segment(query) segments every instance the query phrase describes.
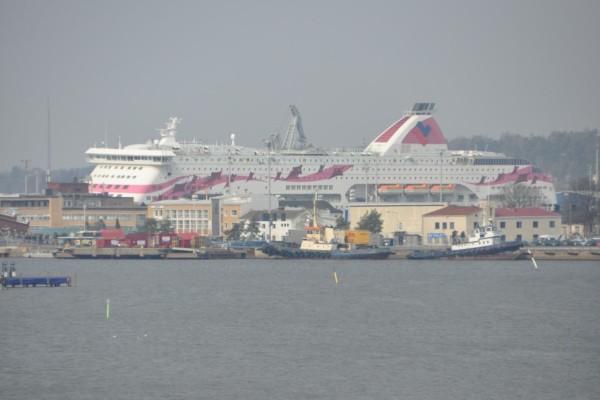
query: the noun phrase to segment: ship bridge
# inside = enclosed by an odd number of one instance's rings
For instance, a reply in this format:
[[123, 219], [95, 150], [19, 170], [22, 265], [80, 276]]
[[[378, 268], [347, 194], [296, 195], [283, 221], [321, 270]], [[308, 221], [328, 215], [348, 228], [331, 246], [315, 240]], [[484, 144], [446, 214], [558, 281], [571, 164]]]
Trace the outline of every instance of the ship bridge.
[[415, 103], [412, 109], [404, 114], [402, 118], [396, 121], [388, 127], [382, 132], [365, 148], [364, 152], [370, 154], [374, 154], [382, 156], [390, 154], [405, 153], [421, 153], [438, 152], [447, 150], [447, 142], [441, 130], [432, 115], [435, 109], [435, 103]]
[[87, 162], [94, 164], [122, 164], [124, 163], [132, 165], [159, 165], [169, 163], [175, 156], [174, 152], [169, 150], [150, 149], [110, 148], [100, 148], [92, 147], [86, 151]]

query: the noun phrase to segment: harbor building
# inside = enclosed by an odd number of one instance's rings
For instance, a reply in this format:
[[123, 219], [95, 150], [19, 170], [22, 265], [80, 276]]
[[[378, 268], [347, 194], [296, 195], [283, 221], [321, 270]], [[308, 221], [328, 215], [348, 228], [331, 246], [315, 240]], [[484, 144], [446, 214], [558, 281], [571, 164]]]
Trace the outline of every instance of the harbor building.
[[557, 237], [562, 234], [561, 217], [559, 213], [548, 211], [541, 208], [498, 208], [494, 210], [495, 216], [494, 220], [497, 228], [507, 241], [521, 240], [529, 242], [533, 241], [542, 236], [548, 236]]
[[409, 202], [405, 203], [351, 203], [348, 207], [348, 219], [351, 229], [356, 228], [362, 217], [373, 210], [377, 211], [381, 216], [383, 222], [381, 234], [387, 238], [391, 238], [400, 232], [410, 235], [421, 235], [423, 230], [423, 215], [446, 207], [448, 203], [430, 202]]
[[[303, 236], [305, 227], [309, 225], [312, 218], [312, 211], [301, 208], [295, 209], [281, 209], [273, 210], [270, 214], [268, 210], [257, 210], [246, 213], [242, 218], [242, 222], [246, 230], [249, 224], [256, 223], [258, 230], [257, 236], [262, 239], [268, 239], [270, 233], [270, 240], [275, 241], [292, 241], [290, 236], [297, 231]], [[271, 223], [271, 227], [269, 230], [269, 223]]]
[[15, 217], [18, 222], [29, 225], [30, 233], [47, 233], [83, 230], [94, 227], [99, 228], [119, 226], [127, 230], [135, 229], [145, 224], [146, 206], [134, 203], [132, 198], [122, 197], [114, 197], [103, 194], [73, 193], [68, 194], [59, 193], [44, 195], [13, 195], [0, 197], [0, 213]]
[[423, 244], [428, 245], [448, 245], [460, 239], [464, 239], [470, 235], [472, 231], [482, 223], [482, 209], [474, 206], [461, 206], [449, 205], [449, 206], [424, 214], [422, 218], [422, 232]]
[[149, 204], [147, 211], [147, 217], [157, 220], [158, 222], [167, 221], [171, 224], [171, 228], [177, 233], [197, 233], [203, 236], [221, 236], [232, 228], [235, 223], [239, 222], [242, 212], [249, 200], [244, 198], [236, 197], [216, 197], [207, 200], [191, 199], [182, 199], [157, 201]]

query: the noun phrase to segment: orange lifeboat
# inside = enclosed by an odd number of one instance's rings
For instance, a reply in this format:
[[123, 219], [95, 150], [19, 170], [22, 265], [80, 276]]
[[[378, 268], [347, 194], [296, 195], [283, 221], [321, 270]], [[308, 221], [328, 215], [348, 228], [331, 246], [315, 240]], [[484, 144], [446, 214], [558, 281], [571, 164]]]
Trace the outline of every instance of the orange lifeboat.
[[402, 194], [402, 193], [404, 189], [404, 185], [398, 184], [391, 184], [387, 185], [380, 185], [378, 188], [378, 193], [381, 194]]
[[406, 194], [410, 194], [427, 193], [429, 189], [429, 185], [427, 184], [416, 184], [414, 185], [406, 185], [404, 189]]
[[440, 191], [447, 192], [451, 192], [455, 190], [455, 185], [453, 184], [446, 184], [438, 185], [440, 184], [436, 185], [432, 185], [430, 189], [431, 193], [440, 193]]

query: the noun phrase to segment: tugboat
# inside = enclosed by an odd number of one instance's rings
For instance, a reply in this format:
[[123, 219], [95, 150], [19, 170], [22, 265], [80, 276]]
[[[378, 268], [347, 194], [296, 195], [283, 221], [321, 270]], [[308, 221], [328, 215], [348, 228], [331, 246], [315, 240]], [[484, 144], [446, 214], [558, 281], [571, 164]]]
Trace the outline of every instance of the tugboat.
[[504, 241], [502, 237], [490, 220], [490, 223], [484, 227], [477, 227], [466, 242], [453, 244], [449, 249], [443, 250], [416, 250], [410, 253], [406, 258], [413, 259], [431, 259], [457, 257], [490, 255], [518, 250], [523, 245], [521, 241]]
[[287, 258], [312, 258], [335, 259], [387, 259], [393, 252], [387, 248], [371, 247], [356, 248], [349, 244], [340, 244], [335, 242], [333, 228], [327, 227], [321, 227], [317, 225], [316, 203], [317, 197], [317, 193], [315, 193], [313, 205], [313, 216], [311, 226], [306, 227], [306, 234], [298, 248], [282, 244], [268, 243], [261, 249], [264, 253], [270, 256], [277, 256]]
[[469, 237], [467, 242], [452, 245], [450, 249], [450, 255], [455, 256], [471, 256], [495, 254], [504, 252], [513, 251], [518, 249], [523, 246], [521, 241], [504, 241], [494, 225], [490, 222], [488, 225], [480, 229], [476, 228], [473, 235]]

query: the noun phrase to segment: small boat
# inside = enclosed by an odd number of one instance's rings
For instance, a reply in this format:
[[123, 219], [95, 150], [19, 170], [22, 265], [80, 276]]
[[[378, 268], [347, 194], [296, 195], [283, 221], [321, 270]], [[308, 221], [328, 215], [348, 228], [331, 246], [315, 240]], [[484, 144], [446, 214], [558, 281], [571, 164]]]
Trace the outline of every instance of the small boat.
[[495, 254], [516, 250], [523, 246], [522, 241], [504, 241], [501, 235], [496, 229], [496, 227], [491, 223], [486, 226], [481, 228], [475, 228], [473, 234], [468, 238], [467, 242], [454, 244], [450, 247], [450, 256], [471, 256]]
[[490, 224], [482, 228], [476, 228], [473, 233], [466, 242], [453, 244], [449, 249], [441, 250], [417, 250], [408, 254], [406, 258], [413, 259], [432, 259], [441, 258], [464, 257], [482, 256], [496, 254], [518, 250], [523, 245], [521, 241], [504, 241], [502, 237], [493, 224]]

